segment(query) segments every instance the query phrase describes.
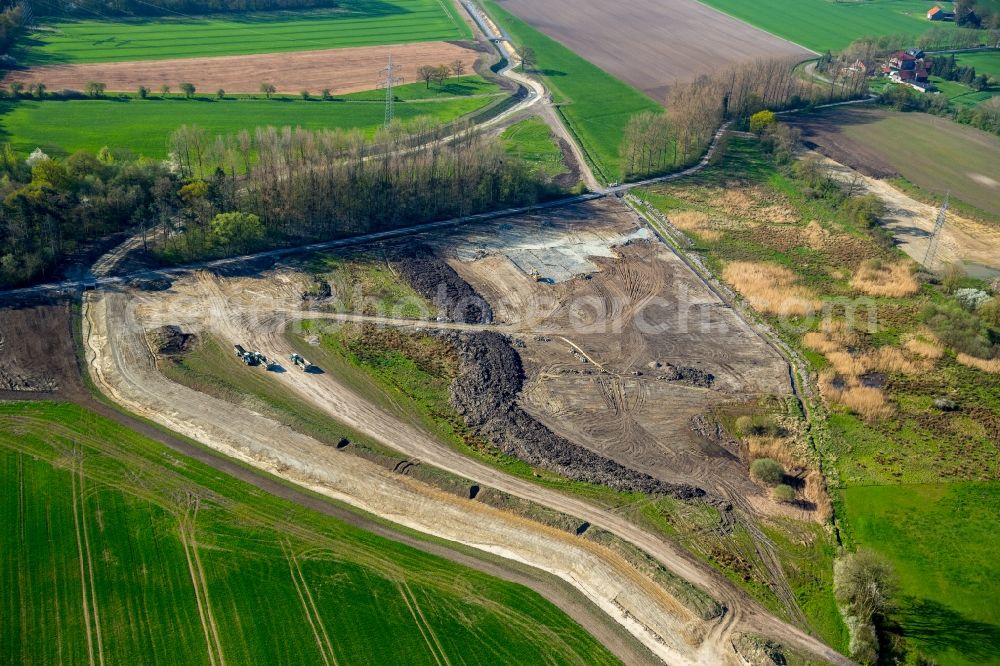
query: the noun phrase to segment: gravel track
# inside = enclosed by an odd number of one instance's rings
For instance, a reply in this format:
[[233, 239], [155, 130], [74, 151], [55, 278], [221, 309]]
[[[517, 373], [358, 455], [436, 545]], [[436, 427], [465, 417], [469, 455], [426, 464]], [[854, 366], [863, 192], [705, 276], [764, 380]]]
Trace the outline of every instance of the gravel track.
[[[289, 318], [279, 313], [271, 317], [248, 316], [240, 309], [244, 301], [260, 301], [260, 293], [248, 293], [239, 279], [226, 286], [215, 276], [201, 274], [198, 279], [175, 283], [172, 292], [187, 290], [185, 308], [153, 306], [160, 293], [102, 291], [88, 295], [85, 307], [86, 344], [91, 372], [99, 388], [121, 405], [222, 452], [406, 526], [536, 566], [568, 580], [669, 663], [717, 663], [732, 653], [729, 638], [734, 628], [748, 628], [778, 637], [788, 644], [840, 663], [849, 663], [821, 643], [770, 615], [757, 603], [681, 549], [641, 529], [609, 511], [513, 477], [456, 453], [419, 429], [378, 409], [331, 375], [276, 374], [274, 379], [335, 418], [414, 459], [576, 517], [609, 531], [645, 550], [675, 573], [706, 590], [731, 609], [718, 624], [707, 628], [706, 639], [694, 647], [688, 643], [697, 632], [687, 611], [630, 568], [572, 537], [434, 490], [350, 456], [344, 456], [268, 419], [169, 382], [156, 369], [142, 330], [160, 325], [155, 313], [189, 313], [196, 297], [203, 323], [222, 339], [235, 339], [282, 356], [294, 351], [282, 333]], [[293, 299], [300, 296], [302, 286], [288, 281], [280, 285]], [[662, 644], [637, 624], [651, 627], [668, 645]]]

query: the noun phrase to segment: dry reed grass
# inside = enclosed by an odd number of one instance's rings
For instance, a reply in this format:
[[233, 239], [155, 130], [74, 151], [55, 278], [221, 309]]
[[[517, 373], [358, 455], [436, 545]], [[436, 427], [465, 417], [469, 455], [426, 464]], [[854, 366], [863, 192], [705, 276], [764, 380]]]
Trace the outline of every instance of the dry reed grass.
[[832, 502], [829, 496], [825, 480], [822, 474], [817, 470], [810, 470], [805, 479], [804, 497], [815, 505], [816, 517], [820, 522], [827, 522], [833, 516], [833, 509]]
[[708, 204], [715, 210], [720, 211], [730, 216], [736, 216], [762, 223], [779, 224], [796, 224], [801, 219], [796, 209], [775, 193], [761, 186], [746, 187], [738, 184], [726, 189], [716, 189], [709, 193]]
[[822, 304], [810, 290], [798, 284], [796, 275], [789, 269], [773, 264], [737, 261], [729, 264], [723, 270], [723, 278], [734, 286], [750, 303], [756, 310], [777, 315], [809, 315], [819, 310]]
[[958, 353], [956, 359], [959, 363], [968, 367], [972, 367], [991, 374], [1000, 374], [1000, 358], [987, 359], [983, 359], [963, 353]]
[[900, 262], [895, 264], [884, 264], [875, 266], [864, 264], [857, 270], [850, 283], [853, 288], [869, 296], [884, 297], [902, 297], [914, 294], [919, 290], [919, 284], [912, 274], [909, 262]]
[[686, 232], [693, 233], [705, 240], [714, 242], [720, 239], [722, 235], [720, 231], [711, 227], [710, 220], [708, 215], [699, 211], [679, 211], [670, 215], [669, 220], [673, 226]]
[[922, 332], [907, 337], [904, 342], [904, 346], [909, 352], [927, 359], [933, 360], [941, 358], [944, 353], [943, 347], [932, 333], [920, 331]]
[[781, 437], [759, 436], [744, 436], [748, 457], [752, 459], [765, 458], [771, 458], [782, 464], [786, 471], [806, 466], [793, 449], [793, 442]]
[[886, 418], [892, 414], [892, 408], [887, 402], [882, 391], [877, 388], [858, 385], [855, 378], [842, 378], [832, 372], [826, 372], [820, 375], [819, 384], [821, 393], [828, 401], [840, 403], [856, 414], [868, 421], [874, 421], [879, 419]]

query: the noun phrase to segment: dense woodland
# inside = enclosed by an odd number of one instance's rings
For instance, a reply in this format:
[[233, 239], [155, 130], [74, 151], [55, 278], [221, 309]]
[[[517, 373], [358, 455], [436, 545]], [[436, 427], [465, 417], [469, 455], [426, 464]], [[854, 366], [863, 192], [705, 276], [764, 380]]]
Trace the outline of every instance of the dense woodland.
[[868, 83], [864, 73], [844, 71], [843, 75], [833, 76], [829, 85], [820, 85], [806, 81], [793, 72], [797, 61], [784, 59], [747, 62], [688, 83], [679, 83], [672, 86], [666, 100], [664, 113], [645, 113], [633, 117], [627, 127], [622, 146], [623, 163], [627, 178], [632, 179], [661, 172], [692, 163], [702, 155], [716, 130], [725, 120], [732, 120], [737, 127], [744, 127], [751, 115], [763, 109], [780, 110], [797, 108], [859, 97], [867, 93]]
[[165, 163], [116, 157], [107, 149], [96, 155], [80, 151], [61, 161], [37, 152], [26, 161], [7, 146], [0, 147], [0, 288], [54, 276], [60, 260], [86, 243], [120, 230], [145, 228], [163, 260], [178, 261], [248, 252], [267, 246], [297, 244], [532, 203], [550, 192], [520, 159], [508, 155], [500, 141], [470, 131], [455, 141], [419, 147], [441, 129], [424, 126], [421, 135], [404, 132], [398, 127], [367, 140], [358, 132], [263, 128], [226, 137], [211, 137], [199, 127], [183, 127], [172, 136], [173, 162]]
[[23, 10], [19, 7], [12, 7], [3, 10], [0, 14], [0, 54], [7, 54], [14, 45], [16, 41], [24, 32], [24, 17]]
[[[499, 140], [468, 131], [452, 142], [437, 142], [431, 127], [416, 135], [387, 130], [368, 140], [358, 132], [263, 128], [230, 136], [211, 137], [200, 127], [182, 127], [170, 139], [177, 169], [189, 184], [180, 191], [186, 209], [168, 224], [175, 233], [165, 233], [161, 251], [168, 260], [180, 260], [249, 250], [254, 245], [290, 244], [387, 229], [535, 202], [548, 191], [523, 161], [508, 154]], [[226, 218], [225, 223], [243, 227], [247, 233], [230, 234], [217, 215], [235, 211], [244, 216]], [[417, 142], [432, 141], [423, 147], [413, 145]]]
[[52, 275], [60, 259], [85, 243], [122, 230], [173, 207], [177, 191], [176, 179], [159, 163], [117, 158], [105, 150], [98, 156], [80, 151], [61, 161], [52, 160], [38, 153], [26, 161], [6, 145], [0, 147], [0, 288]]
[[211, 13], [309, 9], [337, 7], [340, 3], [335, 0], [157, 0], [153, 3], [142, 0], [76, 0], [72, 3], [55, 0], [24, 0], [25, 4], [30, 7], [35, 16], [71, 16], [88, 18], [134, 16], [155, 16], [183, 14], [207, 14]]
[[956, 13], [955, 20], [959, 26], [973, 28], [987, 28], [996, 29], [1000, 28], [1000, 2], [996, 0], [958, 0], [955, 7]]

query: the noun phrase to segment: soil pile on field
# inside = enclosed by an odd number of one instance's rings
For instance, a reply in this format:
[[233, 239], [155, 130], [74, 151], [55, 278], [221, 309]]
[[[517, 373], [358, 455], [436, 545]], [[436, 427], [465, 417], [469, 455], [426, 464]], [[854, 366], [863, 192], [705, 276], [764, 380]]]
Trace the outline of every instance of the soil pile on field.
[[418, 246], [396, 261], [393, 266], [409, 284], [420, 294], [432, 302], [448, 319], [458, 322], [484, 324], [493, 322], [493, 311], [489, 304], [443, 260], [435, 256], [433, 250]]
[[668, 362], [664, 363], [654, 361], [649, 364], [650, 369], [657, 373], [657, 379], [667, 381], [678, 382], [703, 388], [711, 388], [715, 378], [713, 374], [697, 368], [692, 367], [675, 365]]
[[167, 325], [149, 332], [149, 339], [152, 346], [156, 351], [158, 355], [172, 357], [181, 355], [192, 347], [197, 338], [194, 334], [184, 333], [180, 327], [175, 325]]
[[452, 404], [470, 427], [505, 453], [532, 465], [545, 468], [575, 480], [606, 485], [617, 490], [631, 492], [662, 493], [681, 499], [689, 499], [704, 496], [704, 490], [690, 485], [667, 483], [647, 474], [631, 469], [557, 435], [517, 406], [516, 399], [523, 385], [524, 371], [520, 357], [505, 337], [493, 332], [450, 334], [450, 339], [458, 350], [460, 361], [459, 372], [451, 387]]

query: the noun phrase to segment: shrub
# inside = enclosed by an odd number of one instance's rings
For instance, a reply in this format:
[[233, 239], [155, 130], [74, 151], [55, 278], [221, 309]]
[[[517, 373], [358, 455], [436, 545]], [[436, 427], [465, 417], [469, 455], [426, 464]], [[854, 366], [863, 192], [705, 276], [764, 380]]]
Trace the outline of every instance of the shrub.
[[137, 90], [137, 96], [141, 99], [147, 99], [150, 91], [147, 87], [143, 86], [139, 86]]
[[965, 272], [961, 265], [952, 262], [943, 268], [941, 276], [941, 283], [947, 293], [953, 293], [959, 286], [961, 282], [966, 276]]
[[781, 483], [784, 477], [784, 468], [776, 461], [770, 458], [760, 458], [752, 462], [750, 468], [751, 477], [758, 482], [773, 486]]
[[311, 97], [311, 92], [307, 90], [303, 90], [299, 93], [303, 100], [308, 101]]
[[964, 308], [971, 311], [976, 311], [982, 305], [990, 299], [989, 294], [982, 290], [973, 288], [959, 288], [954, 293], [955, 300]]
[[329, 101], [333, 99], [331, 93], [331, 89], [327, 88], [323, 88], [321, 92], [321, 98], [325, 101]]
[[780, 428], [771, 415], [759, 415], [755, 416], [745, 415], [738, 418], [735, 423], [738, 433], [744, 436], [755, 436], [759, 437], [768, 436], [776, 436], [780, 434]]
[[921, 317], [942, 343], [958, 352], [983, 359], [987, 359], [993, 356], [994, 346], [990, 341], [987, 326], [974, 314], [954, 303], [928, 305], [923, 311]]
[[222, 100], [224, 99], [226, 94], [224, 89], [221, 88], [216, 91], [216, 95], [217, 99]]
[[977, 312], [980, 318], [986, 325], [996, 329], [1000, 329], [1000, 296], [996, 296], [983, 303], [979, 307]]
[[886, 209], [881, 199], [876, 194], [867, 194], [862, 196], [852, 197], [848, 199], [845, 205], [845, 209], [855, 223], [860, 226], [865, 227], [870, 227], [875, 225], [881, 217], [885, 215]]
[[795, 491], [790, 485], [784, 484], [779, 484], [772, 489], [772, 496], [774, 500], [783, 503], [792, 503], [795, 499]]
[[880, 555], [868, 550], [860, 550], [837, 560], [834, 565], [834, 591], [850, 633], [850, 655], [861, 664], [871, 664], [877, 662], [879, 642], [875, 627], [895, 608], [895, 597], [898, 587], [896, 576], [891, 563]]
[[749, 131], [759, 135], [776, 122], [776, 116], [774, 112], [766, 110], [762, 110], [750, 116], [749, 123]]

